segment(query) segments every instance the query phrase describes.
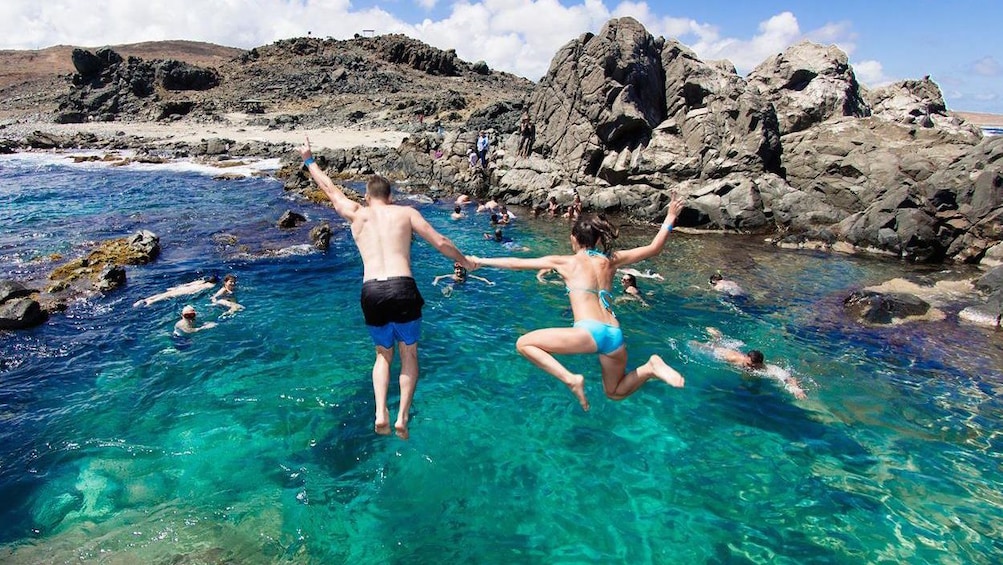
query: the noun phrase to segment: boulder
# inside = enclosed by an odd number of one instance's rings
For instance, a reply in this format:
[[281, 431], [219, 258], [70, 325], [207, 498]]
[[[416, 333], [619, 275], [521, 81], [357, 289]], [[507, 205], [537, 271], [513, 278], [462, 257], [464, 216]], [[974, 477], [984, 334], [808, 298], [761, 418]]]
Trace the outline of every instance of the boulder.
[[634, 148], [649, 141], [652, 129], [665, 119], [664, 82], [660, 59], [662, 40], [656, 40], [633, 18], [626, 17], [609, 20], [596, 35], [587, 33], [563, 46], [555, 56], [548, 71], [531, 96], [532, 119], [537, 125], [537, 145], [548, 149], [552, 158], [561, 168], [594, 176], [605, 156], [605, 150], [619, 151], [627, 147]]
[[93, 53], [84, 49], [74, 48], [71, 54], [71, 61], [78, 75], [82, 77], [89, 78], [95, 76], [101, 72], [105, 66], [102, 60]]
[[100, 272], [95, 283], [95, 288], [103, 293], [120, 287], [126, 285], [126, 272], [123, 266], [117, 265], [106, 265]]
[[299, 213], [287, 209], [282, 215], [276, 225], [281, 229], [287, 229], [295, 227], [305, 222], [306, 222], [306, 217]]
[[158, 83], [167, 90], [182, 91], [190, 90], [201, 91], [210, 89], [220, 85], [220, 76], [216, 70], [204, 68], [175, 60], [160, 61], [155, 66], [155, 75]]
[[992, 269], [976, 280], [974, 284], [976, 289], [987, 294], [993, 294], [1003, 292], [1003, 266]]
[[330, 240], [332, 236], [332, 231], [329, 223], [324, 222], [311, 229], [309, 236], [312, 244], [317, 250], [325, 251], [329, 248]]
[[747, 77], [748, 82], [770, 101], [776, 108], [781, 135], [804, 130], [831, 118], [844, 116], [863, 117], [871, 114], [870, 108], [862, 96], [860, 86], [850, 65], [846, 54], [834, 45], [824, 46], [806, 40], [796, 44], [779, 54], [769, 58], [754, 69]]
[[141, 230], [132, 236], [127, 240], [129, 251], [128, 255], [124, 259], [124, 264], [144, 264], [152, 262], [158, 257], [161, 250], [159, 236], [148, 230]]
[[12, 299], [28, 297], [35, 291], [26, 287], [20, 282], [9, 280], [0, 280], [0, 303], [2, 303]]
[[930, 309], [930, 304], [914, 295], [902, 293], [883, 293], [863, 290], [853, 293], [844, 300], [844, 307], [847, 312], [861, 322], [870, 325], [886, 325], [904, 321], [911, 317], [917, 317], [924, 316]]
[[42, 310], [38, 302], [28, 298], [14, 298], [0, 303], [0, 330], [16, 330], [25, 329], [37, 326], [45, 322], [48, 316], [46, 312]]

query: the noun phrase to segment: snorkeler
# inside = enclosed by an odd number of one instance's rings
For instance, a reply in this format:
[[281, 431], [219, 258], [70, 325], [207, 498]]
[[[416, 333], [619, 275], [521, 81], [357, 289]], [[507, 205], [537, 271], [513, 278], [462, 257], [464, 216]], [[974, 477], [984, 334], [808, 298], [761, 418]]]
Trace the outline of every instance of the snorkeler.
[[626, 372], [627, 352], [619, 322], [612, 311], [610, 290], [613, 276], [617, 268], [647, 259], [660, 253], [683, 207], [683, 201], [673, 196], [661, 228], [648, 245], [625, 250], [614, 250], [612, 244], [619, 231], [601, 215], [581, 215], [574, 223], [571, 232], [572, 255], [554, 255], [536, 258], [469, 258], [478, 266], [525, 270], [555, 269], [565, 282], [575, 323], [572, 328], [551, 328], [535, 330], [520, 337], [516, 344], [517, 350], [533, 363], [565, 384], [586, 411], [590, 408], [585, 391], [584, 376], [570, 372], [554, 355], [569, 354], [598, 353], [601, 369], [604, 392], [610, 399], [621, 400], [636, 392], [648, 379], [656, 378], [674, 387], [682, 387], [685, 379], [657, 355], [652, 355], [647, 362], [630, 372]]

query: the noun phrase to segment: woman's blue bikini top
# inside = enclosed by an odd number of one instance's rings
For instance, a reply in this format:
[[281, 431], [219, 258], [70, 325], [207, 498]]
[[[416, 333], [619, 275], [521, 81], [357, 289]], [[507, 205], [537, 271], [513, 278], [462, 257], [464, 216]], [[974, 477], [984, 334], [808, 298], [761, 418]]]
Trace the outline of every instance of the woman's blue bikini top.
[[[612, 293], [606, 289], [577, 288], [565, 287], [568, 294], [574, 291], [585, 292], [596, 294], [602, 307], [614, 317], [616, 317], [611, 306]], [[593, 248], [586, 249], [586, 254], [591, 257], [602, 257], [608, 259], [607, 255]]]

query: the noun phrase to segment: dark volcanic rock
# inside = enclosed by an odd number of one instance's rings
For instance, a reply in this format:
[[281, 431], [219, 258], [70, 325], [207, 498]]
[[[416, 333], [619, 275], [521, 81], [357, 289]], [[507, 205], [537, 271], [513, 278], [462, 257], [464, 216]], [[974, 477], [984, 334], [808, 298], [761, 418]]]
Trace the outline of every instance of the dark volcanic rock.
[[898, 293], [882, 293], [871, 291], [859, 291], [853, 293], [844, 300], [844, 306], [847, 312], [866, 324], [889, 324], [914, 316], [922, 316], [930, 310], [930, 304], [912, 294]]
[[31, 328], [46, 322], [48, 316], [46, 312], [42, 310], [38, 302], [28, 298], [16, 298], [0, 303], [0, 330], [17, 330]]

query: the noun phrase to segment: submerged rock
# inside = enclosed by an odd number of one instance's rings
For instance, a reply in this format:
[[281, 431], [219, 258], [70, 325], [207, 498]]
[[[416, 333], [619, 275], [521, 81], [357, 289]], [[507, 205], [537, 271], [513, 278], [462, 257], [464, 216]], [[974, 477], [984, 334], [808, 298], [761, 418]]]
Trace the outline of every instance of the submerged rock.
[[899, 323], [906, 321], [910, 318], [925, 316], [930, 310], [930, 304], [914, 295], [902, 293], [884, 293], [862, 290], [853, 293], [844, 300], [844, 307], [848, 313], [863, 323], [874, 325], [885, 325]]

